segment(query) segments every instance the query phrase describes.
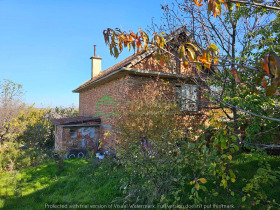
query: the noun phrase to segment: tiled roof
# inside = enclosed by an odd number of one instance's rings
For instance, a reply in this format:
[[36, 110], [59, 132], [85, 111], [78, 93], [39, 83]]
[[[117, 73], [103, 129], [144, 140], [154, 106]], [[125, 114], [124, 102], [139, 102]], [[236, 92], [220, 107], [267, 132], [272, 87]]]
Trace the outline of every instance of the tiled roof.
[[82, 116], [78, 116], [76, 117], [66, 118], [56, 119], [52, 119], [50, 120], [53, 124], [58, 125], [62, 125], [75, 124], [79, 123], [94, 122], [101, 122], [101, 119], [98, 117], [88, 117]]
[[85, 82], [86, 83], [81, 84], [77, 89], [78, 89], [82, 88], [86, 86], [92, 82], [109, 74], [112, 72], [113, 72], [124, 67], [127, 67], [131, 62], [132, 61], [139, 57], [147, 51], [142, 51], [141, 53], [134, 55], [130, 56], [127, 58], [118, 63], [111, 67], [101, 72], [101, 73]]

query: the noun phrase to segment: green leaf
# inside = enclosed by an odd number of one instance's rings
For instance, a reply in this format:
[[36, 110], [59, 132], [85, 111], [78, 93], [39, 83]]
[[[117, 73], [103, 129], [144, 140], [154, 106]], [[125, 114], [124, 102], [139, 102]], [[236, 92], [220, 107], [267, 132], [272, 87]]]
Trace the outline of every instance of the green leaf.
[[200, 184], [200, 189], [205, 192], [207, 191], [207, 188], [205, 186], [201, 185]]
[[278, 79], [276, 78], [271, 78], [271, 85], [267, 88], [266, 93], [267, 96], [271, 96], [276, 92], [278, 84]]
[[234, 144], [233, 146], [236, 151], [239, 151], [239, 147], [238, 146]]
[[194, 186], [191, 190], [191, 194], [193, 194], [195, 190], [195, 188]]

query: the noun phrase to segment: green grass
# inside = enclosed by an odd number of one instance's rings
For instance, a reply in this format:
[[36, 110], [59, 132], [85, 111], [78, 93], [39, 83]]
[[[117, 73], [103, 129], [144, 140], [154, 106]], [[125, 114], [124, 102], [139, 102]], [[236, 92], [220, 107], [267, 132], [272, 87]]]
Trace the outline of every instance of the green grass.
[[[110, 204], [115, 200], [124, 196], [120, 190], [120, 181], [125, 175], [123, 167], [114, 165], [108, 160], [104, 160], [102, 164], [98, 164], [92, 161], [85, 159], [64, 160], [63, 170], [60, 170], [54, 162], [50, 162], [36, 167], [31, 167], [21, 170], [15, 174], [7, 172], [0, 174], [0, 208], [9, 209], [43, 209], [46, 204], [67, 204], [68, 206], [72, 204], [85, 205], [106, 205]], [[242, 153], [237, 156], [234, 168], [237, 169], [237, 181], [231, 185], [237, 191], [241, 191], [248, 179], [252, 178], [256, 172], [260, 161], [260, 156], [251, 154]], [[280, 182], [262, 187], [271, 200], [275, 199], [280, 204]], [[280, 157], [267, 157], [273, 170], [280, 167]], [[241, 205], [241, 196], [235, 196], [231, 201], [236, 207]], [[221, 195], [212, 199], [214, 203], [225, 203]], [[207, 182], [206, 186], [212, 188], [211, 184]], [[190, 202], [186, 200], [185, 202]]]
[[[41, 209], [45, 207], [45, 204], [80, 204], [84, 205], [93, 204], [107, 204], [113, 201], [117, 197], [121, 195], [119, 188], [119, 184], [123, 171], [119, 168], [116, 172], [113, 166], [108, 163], [102, 164], [97, 164], [84, 159], [65, 160], [63, 170], [59, 170], [56, 164], [52, 162], [38, 167], [32, 167], [22, 170], [17, 174], [4, 173], [0, 174], [0, 208], [9, 209]], [[17, 182], [17, 187], [15, 187], [15, 180], [22, 180]]]

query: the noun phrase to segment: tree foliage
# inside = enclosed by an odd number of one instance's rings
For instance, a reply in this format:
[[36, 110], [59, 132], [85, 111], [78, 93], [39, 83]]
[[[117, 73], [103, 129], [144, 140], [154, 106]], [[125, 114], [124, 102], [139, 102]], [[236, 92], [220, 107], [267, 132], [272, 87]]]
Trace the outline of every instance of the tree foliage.
[[[124, 47], [132, 46], [136, 53], [149, 48], [156, 48], [159, 53], [160, 65], [173, 59], [178, 60], [188, 71], [193, 71], [194, 67], [198, 78], [192, 81], [198, 85], [203, 81], [207, 88], [201, 88], [201, 94], [209, 96], [214, 108], [230, 108], [232, 113], [226, 115], [229, 121], [233, 121], [236, 134], [240, 136], [240, 126], [247, 119], [260, 118], [255, 120], [261, 122], [262, 126], [255, 134], [277, 129], [280, 121], [279, 116], [280, 59], [279, 54], [279, 27], [279, 6], [275, 2], [270, 4], [264, 3], [256, 3], [242, 1], [238, 2], [216, 1], [207, 2], [197, 1], [176, 1], [170, 4], [163, 5], [163, 23], [159, 25], [152, 25], [146, 33], [140, 28], [138, 33], [110, 29], [104, 30], [104, 37], [112, 55], [117, 57]], [[180, 43], [179, 36], [176, 43], [170, 42], [170, 38], [178, 28], [184, 27], [187, 32], [188, 40]], [[204, 74], [207, 69], [215, 73], [210, 75]], [[248, 133], [252, 132], [247, 129]]]
[[123, 202], [127, 204], [166, 205], [209, 204], [219, 199], [218, 203], [224, 203], [230, 205], [232, 199], [243, 199], [236, 208], [248, 206], [248, 200], [255, 205], [266, 205], [273, 206], [277, 204], [271, 202], [264, 191], [259, 191], [264, 184], [274, 183], [279, 180], [279, 171], [273, 171], [265, 160], [256, 172], [254, 179], [242, 180], [242, 186], [238, 192], [236, 185], [241, 185], [241, 177], [237, 177], [238, 169], [234, 168], [236, 154], [240, 149], [237, 143], [237, 138], [232, 127], [224, 122], [215, 122], [215, 127], [206, 127], [203, 123], [199, 123], [194, 119], [189, 118], [188, 123], [184, 120], [179, 107], [172, 95], [172, 86], [165, 81], [153, 81], [144, 85], [137, 91], [129, 95], [129, 103], [124, 104], [116, 130], [118, 134], [117, 157], [126, 169], [127, 175], [122, 181], [122, 188], [125, 194]]
[[[138, 202], [183, 204], [188, 199], [196, 203], [206, 203], [215, 200], [215, 196], [225, 197], [225, 201], [230, 204], [232, 197], [240, 199], [245, 204], [249, 206], [262, 205], [269, 207], [279, 205], [270, 201], [263, 191], [259, 192], [262, 185], [277, 182], [279, 178], [279, 171], [273, 171], [266, 161], [266, 155], [262, 154], [263, 164], [259, 166], [253, 179], [247, 179], [245, 184], [241, 191], [234, 191], [232, 186], [241, 181], [242, 177], [237, 177], [238, 171], [233, 167], [236, 155], [243, 145], [251, 149], [252, 144], [256, 149], [265, 143], [278, 143], [279, 135], [280, 110], [279, 93], [280, 81], [279, 22], [279, 2], [260, 2], [236, 0], [232, 1], [175, 1], [170, 4], [162, 5], [163, 12], [162, 25], [153, 24], [145, 33], [141, 28], [138, 33], [109, 29], [103, 31], [105, 41], [114, 57], [118, 57], [125, 47], [137, 53], [154, 49], [159, 56], [159, 64], [163, 65], [173, 59], [179, 62], [189, 71], [195, 70], [196, 76], [191, 82], [198, 85], [201, 95], [208, 98], [211, 105], [203, 108], [209, 110], [209, 124], [186, 127], [188, 120], [182, 124], [178, 124], [183, 114], [166, 116], [164, 112], [176, 109], [164, 100], [160, 103], [150, 103], [157, 98], [162, 98], [162, 92], [160, 87], [146, 89], [145, 86], [131, 101], [148, 101], [145, 106], [141, 105], [126, 108], [127, 112], [121, 115], [119, 134], [119, 157], [132, 177], [125, 185], [127, 202]], [[178, 30], [184, 28], [188, 41], [182, 41], [179, 36], [174, 36]], [[140, 187], [136, 182], [140, 175], [143, 179]], [[155, 110], [155, 114], [140, 115], [135, 113], [148, 113]], [[182, 131], [188, 131], [188, 135], [182, 138]], [[146, 192], [144, 197], [139, 195], [145, 188]], [[172, 193], [168, 193], [166, 189], [171, 189]]]
[[23, 92], [22, 91], [22, 86], [9, 80], [6, 79], [0, 82], [0, 144], [3, 145], [7, 138], [12, 129], [10, 124], [12, 120], [16, 117], [20, 110], [23, 105], [20, 98]]
[[34, 105], [28, 106], [22, 102], [21, 98], [22, 92], [22, 86], [9, 80], [2, 80], [0, 88], [0, 138], [1, 142], [0, 147], [0, 171], [5, 170], [13, 171], [25, 167], [41, 163], [45, 158], [49, 156], [54, 145], [54, 126], [50, 121], [50, 119], [77, 116], [78, 112], [74, 107], [67, 108], [57, 107], [53, 109], [49, 108], [35, 108]]

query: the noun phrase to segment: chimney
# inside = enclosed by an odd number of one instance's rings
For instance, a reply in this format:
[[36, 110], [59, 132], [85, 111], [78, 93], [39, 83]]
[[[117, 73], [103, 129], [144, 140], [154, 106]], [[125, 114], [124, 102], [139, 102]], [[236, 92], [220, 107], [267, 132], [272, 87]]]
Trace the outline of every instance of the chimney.
[[101, 73], [101, 62], [102, 58], [101, 57], [97, 57], [96, 54], [96, 45], [94, 45], [94, 56], [90, 58], [92, 60], [92, 64], [91, 65], [92, 69], [91, 78], [92, 78], [100, 73]]

